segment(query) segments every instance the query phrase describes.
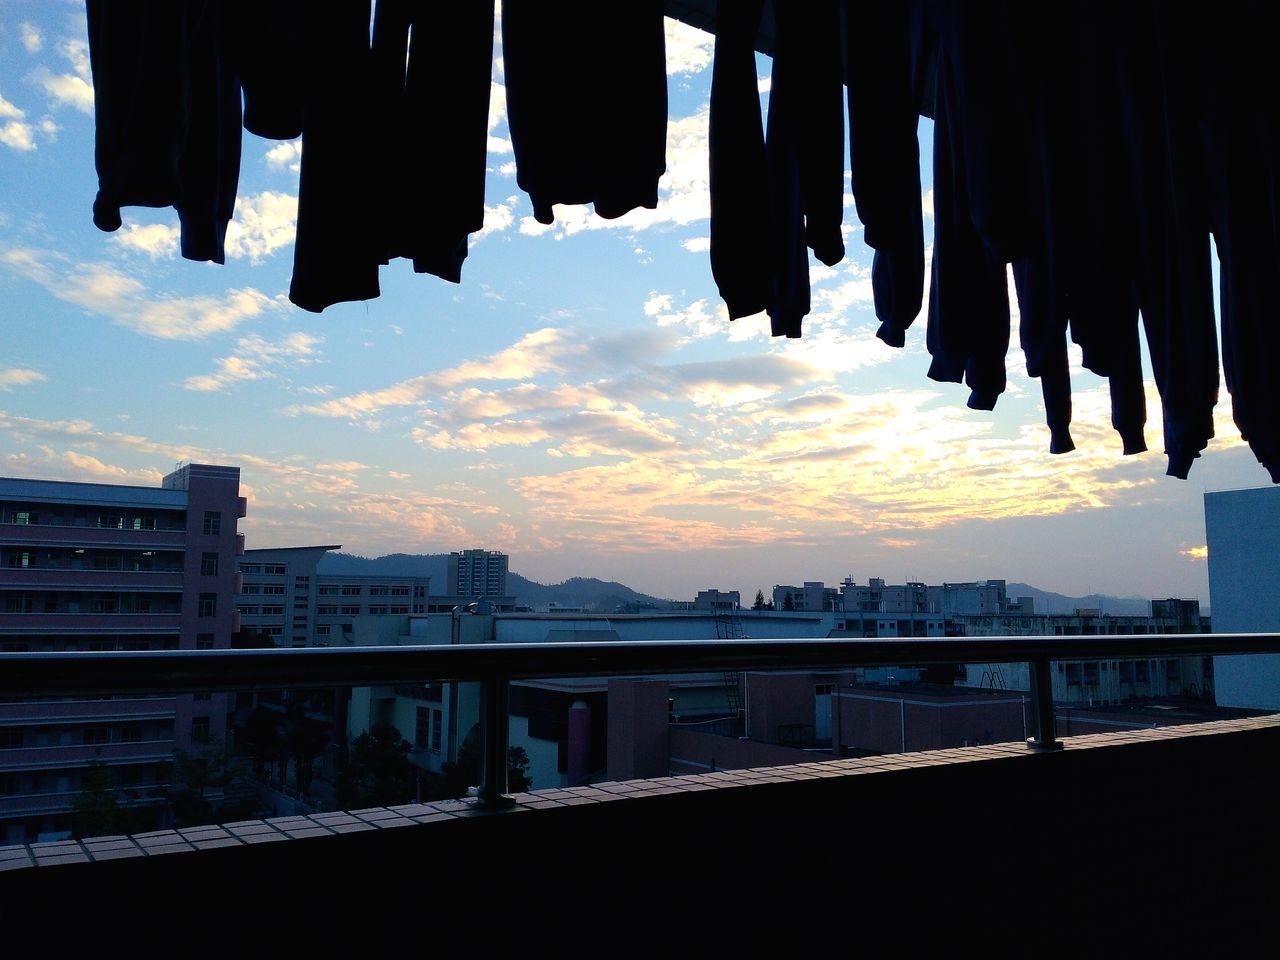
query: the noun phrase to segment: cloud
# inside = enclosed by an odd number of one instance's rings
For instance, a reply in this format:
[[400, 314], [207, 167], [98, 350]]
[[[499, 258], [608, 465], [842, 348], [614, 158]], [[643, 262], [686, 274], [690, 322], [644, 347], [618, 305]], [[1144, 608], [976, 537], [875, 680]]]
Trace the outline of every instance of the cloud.
[[339, 461], [328, 463], [320, 463], [316, 464], [316, 469], [323, 471], [343, 473], [347, 473], [356, 472], [369, 469], [368, 465], [353, 460], [347, 461]]
[[12, 121], [0, 127], [0, 143], [12, 149], [25, 152], [35, 150], [34, 130], [30, 124], [19, 121]]
[[43, 36], [38, 27], [28, 21], [23, 21], [20, 25], [20, 32], [22, 43], [28, 53], [33, 54], [40, 52], [43, 47]]
[[709, 236], [700, 236], [687, 239], [680, 245], [686, 250], [692, 253], [703, 253], [709, 251], [711, 242]]
[[1200, 545], [1179, 551], [1181, 555], [1197, 560], [1202, 560], [1207, 559], [1209, 553], [1207, 545]]
[[58, 298], [81, 307], [92, 314], [108, 317], [117, 323], [143, 335], [164, 339], [196, 340], [233, 329], [245, 320], [287, 305], [283, 297], [272, 298], [253, 288], [231, 289], [222, 296], [150, 296], [141, 281], [105, 264], [76, 264], [59, 254], [25, 248], [0, 249], [0, 264], [42, 286]]
[[15, 119], [22, 120], [25, 116], [25, 112], [9, 101], [0, 95], [0, 119]]
[[271, 342], [257, 335], [240, 338], [232, 355], [216, 359], [216, 370], [209, 374], [189, 377], [184, 382], [184, 388], [194, 391], [216, 391], [238, 382], [260, 380], [276, 376], [274, 369], [287, 364], [306, 362], [314, 357], [322, 341], [319, 337], [295, 331], [279, 341]]
[[714, 34], [696, 28], [671, 18], [665, 18], [666, 68], [668, 75], [694, 74], [705, 69], [712, 64], [715, 39]]
[[160, 258], [171, 259], [177, 254], [180, 242], [180, 227], [176, 224], [151, 224], [143, 225], [129, 223], [111, 235], [114, 242], [129, 250], [145, 254], [154, 260]]
[[881, 537], [878, 542], [883, 546], [898, 549], [909, 549], [916, 548], [922, 545], [923, 541], [918, 539], [914, 539], [893, 537]]
[[73, 73], [53, 73], [47, 66], [39, 65], [27, 74], [27, 80], [42, 88], [50, 99], [52, 107], [69, 106], [85, 114], [93, 115], [95, 103], [87, 41], [80, 39], [67, 39], [58, 45], [59, 53], [72, 65]]
[[23, 386], [38, 382], [44, 381], [48, 378], [43, 374], [35, 370], [20, 368], [10, 368], [6, 369], [0, 368], [0, 391], [8, 391], [17, 386]]
[[387, 476], [392, 479], [400, 481], [410, 479], [411, 475], [407, 473], [394, 471], [387, 471]]
[[226, 239], [226, 253], [233, 257], [248, 257], [252, 264], [284, 247], [292, 245], [296, 232], [298, 197], [288, 194], [266, 191], [262, 193], [238, 197], [233, 218], [228, 227]]
[[268, 167], [273, 170], [279, 171], [288, 170], [295, 173], [300, 172], [301, 166], [302, 143], [299, 139], [291, 141], [279, 143], [273, 146], [266, 152], [265, 157]]
[[510, 196], [504, 201], [494, 206], [484, 205], [484, 221], [482, 229], [470, 238], [473, 245], [486, 237], [509, 229], [514, 224], [514, 209], [520, 199], [516, 196]]
[[562, 371], [567, 358], [586, 349], [582, 343], [574, 341], [568, 331], [543, 327], [524, 336], [514, 345], [482, 359], [465, 362], [455, 367], [405, 380], [379, 390], [367, 391], [317, 404], [291, 408], [291, 413], [309, 413], [322, 416], [357, 418], [367, 417], [389, 407], [415, 405], [444, 391], [474, 381], [497, 380], [526, 380], [541, 373]]

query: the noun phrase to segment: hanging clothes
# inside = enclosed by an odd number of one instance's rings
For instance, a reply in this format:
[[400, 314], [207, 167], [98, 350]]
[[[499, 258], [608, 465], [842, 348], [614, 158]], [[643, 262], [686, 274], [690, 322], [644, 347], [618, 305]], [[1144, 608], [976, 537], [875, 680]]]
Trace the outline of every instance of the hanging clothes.
[[468, 235], [482, 229], [494, 24], [493, 0], [442, 5], [421, 0], [379, 0], [375, 8], [372, 43], [373, 95], [379, 129], [403, 131], [406, 147], [393, 153], [379, 179], [379, 254], [383, 262], [395, 257], [411, 258], [416, 272], [430, 273], [455, 283], [460, 282], [462, 264], [467, 255]]
[[665, 170], [667, 102], [663, 3], [659, 0], [638, 0], [609, 7], [607, 40], [601, 38], [600, 6], [580, 0], [549, 4], [525, 0], [504, 0], [502, 7], [503, 54], [509, 129], [516, 161], [518, 185], [529, 194], [538, 223], [553, 223], [553, 204], [594, 204], [595, 212], [606, 219], [617, 218], [637, 207], [656, 209], [658, 182]]
[[731, 320], [766, 311], [772, 294], [768, 223], [759, 213], [760, 199], [766, 195], [767, 169], [754, 46], [760, 26], [763, 0], [716, 4], [716, 33], [709, 107], [710, 260], [712, 273]]
[[1278, 195], [1276, 178], [1280, 165], [1280, 125], [1270, 84], [1270, 6], [1250, 0], [1239, 0], [1201, 26], [1202, 60], [1198, 80], [1204, 92], [1202, 121], [1199, 125], [1207, 173], [1210, 219], [1220, 264], [1220, 314], [1224, 372], [1235, 423], [1274, 482], [1280, 482], [1280, 384], [1273, 372], [1274, 358], [1280, 354], [1280, 329], [1274, 321], [1275, 279], [1280, 271], [1280, 225], [1277, 221]]
[[240, 86], [233, 59], [227, 55], [228, 40], [235, 27], [227, 22], [222, 4], [211, 0], [178, 4], [150, 0], [89, 0], [87, 7], [90, 59], [95, 91], [95, 160], [100, 184], [93, 208], [94, 224], [108, 233], [122, 226], [122, 206], [175, 207], [181, 223], [180, 247], [183, 258], [225, 263], [225, 233], [234, 208], [239, 171], [241, 140]]
[[924, 249], [922, 199], [917, 128], [923, 87], [923, 72], [912, 67], [927, 62], [927, 53], [912, 58], [912, 5], [907, 3], [878, 3], [844, 8], [845, 61], [847, 73], [851, 184], [857, 212], [864, 227], [864, 241], [873, 249], [872, 282], [875, 310], [880, 325], [876, 335], [889, 346], [904, 347], [906, 330], [921, 311], [924, 287]]
[[255, 135], [269, 139], [291, 140], [301, 136], [305, 95], [303, 62], [304, 24], [309, 8], [304, 0], [223, 0], [238, 28], [231, 41], [244, 99], [244, 128]]
[[306, 311], [319, 312], [337, 302], [373, 299], [379, 295], [378, 268], [381, 259], [375, 205], [378, 179], [371, 147], [376, 131], [371, 116], [370, 0], [348, 0], [326, 9], [324, 16], [308, 16], [304, 35], [306, 84], [297, 229], [289, 300]]

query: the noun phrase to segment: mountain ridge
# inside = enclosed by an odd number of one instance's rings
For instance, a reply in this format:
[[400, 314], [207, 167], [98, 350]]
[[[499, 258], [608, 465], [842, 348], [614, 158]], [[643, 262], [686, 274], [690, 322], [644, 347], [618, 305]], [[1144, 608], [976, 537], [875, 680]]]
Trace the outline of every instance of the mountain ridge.
[[[640, 592], [617, 581], [607, 581], [592, 577], [572, 577], [554, 584], [545, 584], [512, 572], [508, 576], [508, 591], [521, 606], [580, 606], [591, 612], [614, 612], [619, 609], [658, 610], [669, 609], [674, 601]], [[336, 575], [397, 576], [425, 576], [431, 578], [431, 591], [439, 596], [447, 589], [448, 554], [416, 554], [396, 553], [370, 558], [352, 554], [330, 552], [323, 557], [318, 568], [319, 573]], [[1069, 614], [1080, 608], [1096, 608], [1107, 614], [1138, 616], [1149, 615], [1150, 599], [1141, 597], [1119, 597], [1096, 593], [1075, 597], [1017, 582], [1007, 582], [1007, 594], [1011, 599], [1026, 596], [1034, 598], [1035, 612]], [[744, 594], [744, 604], [749, 605], [752, 595]]]

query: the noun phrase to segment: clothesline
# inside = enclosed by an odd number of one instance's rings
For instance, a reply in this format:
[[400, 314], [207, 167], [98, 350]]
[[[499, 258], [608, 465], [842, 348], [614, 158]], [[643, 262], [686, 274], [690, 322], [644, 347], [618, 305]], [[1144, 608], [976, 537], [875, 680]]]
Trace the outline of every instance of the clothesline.
[[[901, 347], [925, 300], [925, 254], [917, 125], [922, 108], [934, 114], [934, 234], [926, 335], [932, 379], [967, 383], [971, 408], [992, 409], [1003, 391], [1011, 322], [1007, 273], [1011, 264], [1028, 373], [1041, 380], [1052, 454], [1073, 450], [1067, 339], [1080, 346], [1085, 367], [1109, 380], [1113, 422], [1126, 455], [1146, 450], [1141, 337], [1145, 338], [1160, 398], [1169, 474], [1183, 478], [1212, 436], [1219, 366], [1210, 239], [1220, 256], [1222, 364], [1237, 426], [1275, 482], [1280, 482], [1280, 384], [1271, 372], [1280, 336], [1270, 289], [1280, 261], [1280, 115], [1267, 95], [1268, 11], [1258, 0], [1229, 0], [1207, 17], [1158, 0], [1086, 0], [1050, 10], [1024, 3], [927, 0], [869, 4], [736, 2], [717, 4], [709, 134], [711, 270], [732, 319], [766, 310], [775, 336], [800, 337], [810, 308], [809, 253], [826, 265], [843, 259], [845, 118], [855, 207], [873, 254], [872, 283], [881, 340]], [[482, 229], [494, 15], [492, 2], [378, 1], [356, 0], [307, 17], [300, 0], [88, 1], [99, 182], [93, 221], [105, 231], [120, 228], [122, 206], [173, 206], [179, 214], [183, 257], [221, 263], [239, 175], [241, 128], [272, 139], [303, 139], [292, 301], [307, 311], [378, 296], [378, 266], [403, 256], [419, 271], [460, 283], [468, 236]], [[518, 178], [540, 222], [551, 223], [555, 204], [590, 204], [604, 218], [655, 205], [665, 164], [667, 104], [662, 1], [636, 0], [610, 5], [503, 0], [502, 33], [508, 119]], [[757, 89], [755, 46], [767, 8], [775, 51], [767, 119]], [[398, 137], [389, 159], [367, 149], [376, 132]], [[573, 61], [545, 54], [555, 48], [575, 50]]]

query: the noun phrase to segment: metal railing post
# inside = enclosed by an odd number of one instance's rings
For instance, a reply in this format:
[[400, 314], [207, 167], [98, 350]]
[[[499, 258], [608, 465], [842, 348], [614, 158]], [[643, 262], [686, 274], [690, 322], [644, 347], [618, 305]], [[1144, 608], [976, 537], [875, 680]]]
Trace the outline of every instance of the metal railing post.
[[1047, 659], [1034, 659], [1029, 662], [1031, 686], [1032, 726], [1033, 736], [1026, 741], [1030, 748], [1038, 750], [1063, 750], [1064, 744], [1056, 738], [1056, 720], [1052, 690], [1052, 662]]
[[484, 746], [482, 782], [479, 795], [481, 803], [487, 807], [500, 807], [513, 803], [506, 795], [508, 783], [509, 697], [509, 679], [505, 676], [493, 676], [483, 682], [483, 729]]

